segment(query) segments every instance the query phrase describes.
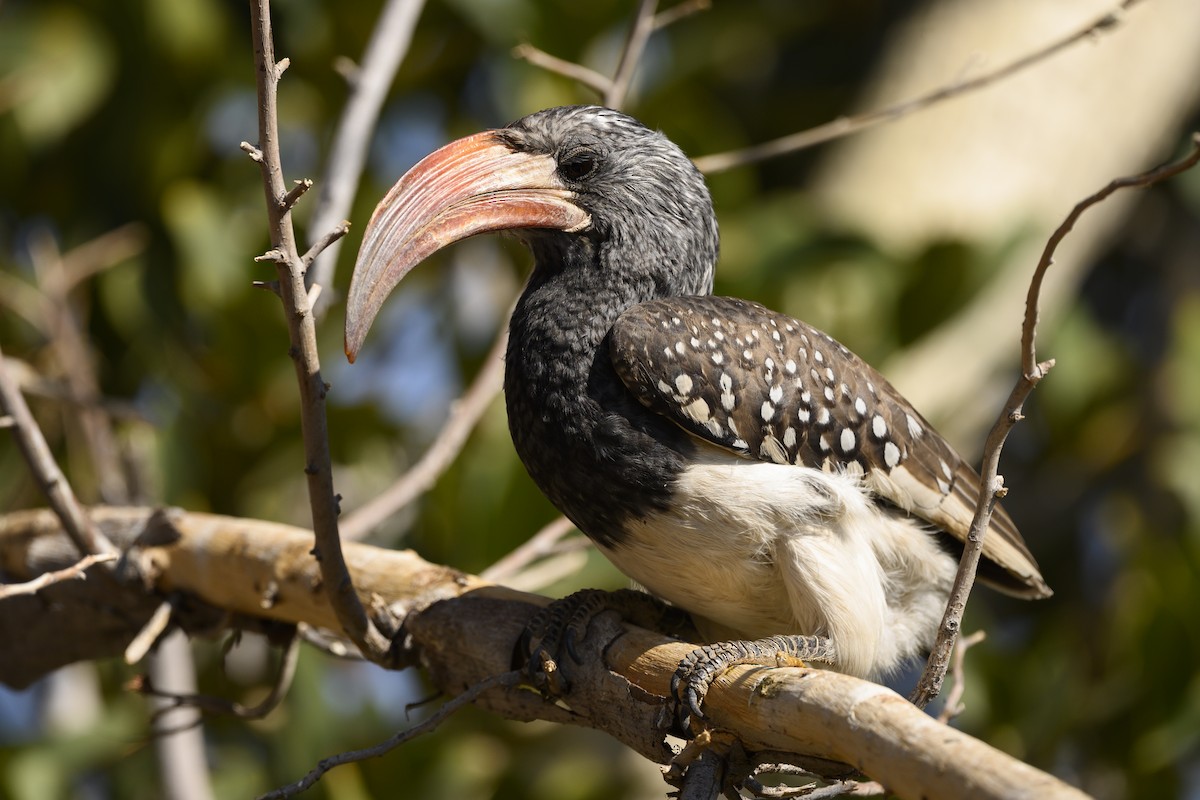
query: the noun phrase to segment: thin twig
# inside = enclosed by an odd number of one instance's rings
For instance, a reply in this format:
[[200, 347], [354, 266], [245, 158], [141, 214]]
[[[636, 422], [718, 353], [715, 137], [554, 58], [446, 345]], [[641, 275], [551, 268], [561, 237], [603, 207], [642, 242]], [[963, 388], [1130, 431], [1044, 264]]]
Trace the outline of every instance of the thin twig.
[[[128, 487], [116, 436], [110, 421], [98, 403], [101, 396], [92, 349], [83, 330], [83, 326], [71, 303], [69, 292], [73, 279], [57, 246], [48, 232], [41, 231], [33, 240], [31, 254], [38, 278], [39, 287], [46, 299], [48, 314], [45, 333], [48, 337], [56, 360], [71, 393], [83, 405], [77, 417], [100, 496], [105, 503], [118, 504], [129, 502]], [[77, 259], [75, 273], [86, 271], [81, 257]]]
[[354, 645], [346, 639], [324, 629], [315, 627], [306, 623], [300, 623], [297, 627], [298, 633], [305, 643], [333, 657], [347, 660], [362, 661], [363, 657]]
[[167, 630], [170, 625], [173, 607], [170, 601], [163, 601], [157, 608], [151, 617], [125, 649], [124, 658], [127, 664], [133, 664], [142, 660], [154, 645]]
[[[326, 232], [337, 227], [338, 221], [349, 217], [381, 106], [407, 51], [425, 0], [389, 0], [381, 11], [365, 50], [361, 64], [350, 83], [350, 93], [335, 129], [308, 233], [312, 259], [306, 253], [305, 260], [313, 265], [307, 276], [308, 286], [321, 285], [331, 290], [340, 246], [337, 237], [329, 239]], [[321, 302], [314, 303], [314, 311], [320, 318], [336, 298], [336, 292], [328, 291]], [[327, 241], [323, 247], [316, 247], [321, 241]]]
[[95, 275], [132, 258], [144, 251], [149, 239], [147, 228], [143, 223], [128, 223], [98, 236], [91, 240], [69, 250], [62, 255], [63, 271], [65, 278], [63, 289], [68, 292]]
[[193, 707], [205, 712], [232, 716], [247, 720], [257, 720], [265, 717], [274, 710], [286, 695], [294, 678], [302, 638], [298, 635], [292, 635], [282, 653], [279, 668], [269, 693], [262, 701], [253, 706], [246, 706], [240, 703], [216, 696], [190, 693], [178, 693], [161, 690], [152, 684], [148, 676], [143, 676], [130, 687], [139, 693], [165, 700], [169, 703], [158, 709], [155, 715], [160, 715], [181, 707]]
[[656, 14], [653, 19], [653, 31], [657, 31], [674, 24], [694, 14], [711, 8], [711, 0], [686, 0], [670, 8]]
[[[343, 221], [329, 230], [312, 244], [302, 257], [305, 267], [309, 268], [320, 255], [349, 232], [351, 224], [347, 219]], [[313, 289], [319, 290], [323, 283], [316, 281], [310, 283], [310, 294]]]
[[1200, 161], [1200, 132], [1192, 136], [1192, 151], [1182, 159], [1133, 176], [1115, 179], [1099, 191], [1079, 202], [1048, 240], [1030, 283], [1022, 329], [1021, 355], [1022, 373], [986, 439], [981, 475], [981, 491], [960, 564], [938, 635], [924, 671], [911, 697], [912, 702], [923, 709], [940, 691], [978, 566], [984, 533], [988, 528], [997, 498], [1006, 492], [998, 470], [1000, 455], [1009, 431], [1023, 418], [1022, 409], [1025, 400], [1054, 364], [1053, 359], [1038, 363], [1035, 344], [1041, 286], [1059, 245], [1085, 211], [1120, 189], [1146, 187], [1186, 171]]
[[326, 772], [335, 767], [383, 755], [397, 747], [420, 736], [431, 732], [463, 706], [470, 703], [489, 690], [498, 687], [510, 688], [520, 683], [521, 672], [511, 671], [482, 680], [447, 702], [428, 718], [422, 722], [396, 734], [387, 740], [369, 748], [346, 752], [324, 759], [300, 781], [260, 796], [257, 800], [276, 800], [292, 797], [314, 785]]
[[557, 543], [575, 528], [574, 524], [564, 516], [560, 516], [545, 526], [523, 543], [479, 574], [485, 580], [501, 583], [523, 569], [530, 563], [549, 554]]
[[949, 674], [954, 677], [954, 683], [947, 695], [944, 706], [938, 716], [939, 721], [947, 724], [966, 709], [962, 701], [966, 689], [965, 674], [965, 657], [968, 650], [986, 639], [986, 631], [979, 630], [970, 635], [959, 639], [954, 651]]
[[12, 418], [13, 423], [11, 427], [15, 440], [33, 475], [49, 504], [62, 523], [64, 529], [82, 555], [117, 553], [116, 549], [92, 523], [79, 504], [73, 490], [55, 461], [48, 445], [15, 382], [9, 378], [2, 351], [0, 353], [0, 411]]
[[341, 526], [343, 537], [349, 540], [362, 539], [382, 522], [429, 489], [453, 462], [461, 450], [470, 434], [502, 387], [504, 372], [503, 355], [507, 346], [507, 324], [484, 359], [484, 364], [468, 389], [453, 405], [447, 420], [433, 442], [413, 467], [398, 478], [390, 487], [366, 504], [347, 515]]
[[603, 98], [612, 90], [613, 80], [596, 71], [578, 64], [561, 59], [524, 42], [513, 49], [512, 54], [515, 57], [547, 71], [573, 80], [594, 91]]
[[115, 553], [106, 553], [102, 554], [89, 554], [70, 567], [45, 573], [29, 581], [21, 583], [0, 585], [0, 600], [18, 595], [35, 594], [43, 588], [53, 584], [76, 579], [83, 580], [87, 579], [86, 570], [95, 564], [115, 561], [119, 556]]
[[390, 644], [367, 614], [354, 589], [341, 548], [337, 522], [339, 498], [334, 493], [324, 397], [328, 389], [321, 376], [314, 321], [304, 280], [304, 267], [297, 249], [290, 208], [282, 206], [286, 193], [279, 149], [277, 105], [277, 84], [288, 60], [275, 61], [268, 0], [251, 0], [251, 12], [257, 85], [260, 146], [242, 146], [261, 165], [272, 249], [278, 256], [276, 266], [289, 334], [290, 348], [300, 390], [302, 436], [305, 455], [305, 471], [312, 513], [316, 555], [321, 568], [323, 588], [346, 633], [366, 656], [377, 663], [385, 662]]
[[1083, 28], [998, 68], [974, 78], [942, 86], [926, 94], [874, 111], [847, 117], [842, 117], [812, 128], [742, 149], [694, 158], [697, 169], [706, 174], [713, 174], [771, 159], [856, 133], [885, 122], [893, 121], [919, 110], [990, 85], [1045, 60], [1079, 42], [1090, 40], [1119, 26], [1126, 11], [1142, 0], [1124, 0], [1117, 7]]
[[295, 180], [293, 188], [288, 191], [279, 202], [280, 206], [283, 210], [289, 210], [294, 207], [296, 203], [314, 184], [313, 180], [307, 178]]
[[660, 13], [655, 13], [656, 2], [643, 0], [631, 27], [620, 56], [615, 76], [611, 78], [582, 65], [559, 58], [527, 43], [519, 44], [512, 52], [513, 56], [540, 68], [575, 81], [596, 92], [608, 107], [620, 108], [624, 103], [629, 87], [650, 35], [687, 17], [711, 7], [711, 0], [688, 0]]
[[137, 405], [128, 401], [111, 398], [94, 398], [90, 401], [75, 396], [64, 382], [42, 376], [28, 362], [7, 355], [4, 359], [11, 378], [23, 394], [52, 400], [73, 407], [92, 407], [101, 409], [108, 417], [127, 421], [148, 422], [147, 417]]
[[654, 22], [657, 0], [641, 0], [608, 91], [604, 95], [603, 104], [611, 108], [619, 109], [623, 106], [647, 43], [655, 28]]

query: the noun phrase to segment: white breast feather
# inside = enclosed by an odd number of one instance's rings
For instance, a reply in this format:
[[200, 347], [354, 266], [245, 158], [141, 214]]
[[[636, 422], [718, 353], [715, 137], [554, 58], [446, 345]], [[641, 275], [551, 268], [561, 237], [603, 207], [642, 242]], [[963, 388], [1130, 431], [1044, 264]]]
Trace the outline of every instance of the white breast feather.
[[811, 634], [831, 637], [839, 657], [838, 670], [863, 677], [879, 677], [931, 646], [957, 564], [916, 521], [873, 504], [858, 476], [744, 459], [715, 447], [703, 446], [699, 458], [678, 480], [673, 511], [629, 522], [624, 541], [604, 553], [620, 569], [656, 595], [698, 616], [698, 625], [708, 640], [763, 637], [775, 634]]

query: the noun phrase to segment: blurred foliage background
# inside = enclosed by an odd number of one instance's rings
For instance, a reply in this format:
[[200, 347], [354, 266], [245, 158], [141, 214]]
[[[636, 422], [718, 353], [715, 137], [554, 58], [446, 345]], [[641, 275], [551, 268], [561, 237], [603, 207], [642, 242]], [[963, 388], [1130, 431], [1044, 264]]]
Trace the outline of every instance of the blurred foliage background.
[[[4, 351], [50, 379], [59, 373], [29, 293], [48, 260], [109, 235], [93, 276], [72, 293], [105, 395], [123, 404], [116, 430], [139, 475], [134, 494], [144, 501], [307, 525], [295, 383], [277, 300], [249, 284], [274, 275], [250, 259], [267, 248], [260, 173], [237, 146], [257, 139], [248, 9], [221, 0], [6, 0], [0, 6], [0, 332]], [[1125, 200], [1091, 241], [1043, 326], [1039, 352], [1060, 364], [1034, 396], [1001, 464], [1012, 493], [1006, 502], [1057, 593], [1051, 601], [1028, 605], [978, 591], [966, 622], [991, 634], [970, 656], [963, 728], [1102, 797], [1200, 797], [1200, 172]], [[905, 359], [1012, 272], [1023, 287], [1041, 244], [1073, 203], [1114, 177], [1171, 157], [1198, 126], [1195, 89], [1174, 94], [1158, 119], [1128, 111], [1115, 93], [1108, 116], [1065, 120], [1072, 97], [1113, 88], [1099, 72], [1056, 81], [1036, 70], [1011, 107], [960, 105], [993, 134], [962, 168], [869, 185], [848, 202], [844, 165], [858, 147], [822, 147], [711, 177], [725, 245], [717, 292], [754, 299], [822, 325], [918, 396], [942, 398], [931, 414], [972, 458], [1016, 371], [1020, 303], [956, 336], [957, 357], [935, 362], [935, 380], [906, 378]], [[879, 99], [873, 87], [903, 71], [908, 46], [943, 56], [927, 89], [979, 68], [950, 44], [1000, 64], [987, 43], [913, 38], [943, 8], [968, 14], [1035, 3], [716, 0], [715, 6], [655, 35], [645, 56], [628, 109], [698, 156], [746, 146], [823, 122]], [[419, 456], [478, 367], [529, 264], [513, 243], [489, 238], [458, 245], [415, 273], [386, 309], [358, 366], [341, 359], [341, 313], [336, 304], [320, 326], [339, 491], [350, 509], [375, 495]], [[358, 238], [376, 200], [405, 168], [446, 140], [552, 105], [596, 100], [587, 90], [512, 57], [521, 41], [611, 73], [635, 4], [610, 0], [429, 0], [378, 127], [333, 291], [344, 291]], [[430, 735], [384, 758], [332, 771], [308, 797], [547, 798], [663, 797], [656, 771], [598, 733], [503, 721], [469, 709]], [[162, 795], [143, 700], [120, 689], [136, 669], [105, 662], [72, 677], [85, 691], [63, 712], [55, 679], [24, 692], [0, 691], [0, 797], [152, 798]], [[261, 723], [206, 719], [204, 739], [216, 797], [244, 797], [296, 779], [324, 755], [376, 742], [406, 723], [404, 705], [425, 697], [421, 676], [344, 663], [307, 651], [286, 704]], [[517, 463], [497, 399], [454, 466], [428, 495], [375, 533], [374, 540], [478, 572], [556, 516]], [[335, 60], [360, 56], [381, 4], [283, 0], [275, 4], [277, 53], [292, 60], [279, 91], [287, 177], [319, 176], [346, 90]], [[888, 207], [918, 214], [921, 192], [963, 178], [987, 205], [1023, 167], [1039, 173], [1007, 206], [986, 213], [989, 229], [904, 223], [904, 234], [831, 209]], [[261, 696], [273, 662], [263, 641], [249, 636], [226, 658], [212, 641], [192, 645], [203, 690], [249, 701]], [[35, 409], [84, 502], [104, 500], [70, 405], [34, 397]], [[1118, 30], [1084, 48], [1122, 74], [1159, 58], [1167, 72], [1193, 75], [1175, 40], [1142, 59], [1122, 62]], [[14, 447], [0, 444], [0, 509], [43, 504]], [[889, 165], [917, 164], [928, 151], [970, 151], [980, 137], [950, 122], [914, 149], [887, 152]], [[1130, 12], [1129, 26], [1154, 18], [1200, 45], [1197, 6], [1162, 0]], [[1070, 159], [1069, 149], [1032, 165], [1019, 143], [1067, 137], [1114, 160]], [[592, 555], [578, 573], [546, 588], [557, 595], [582, 585], [620, 587], [623, 578]], [[1000, 341], [1003, 361], [986, 387], [954, 380]], [[1078, 28], [1109, 3], [1058, 3]], [[1035, 214], [1051, 186], [1072, 199]], [[1023, 32], [1035, 43], [1053, 38], [1051, 24]]]

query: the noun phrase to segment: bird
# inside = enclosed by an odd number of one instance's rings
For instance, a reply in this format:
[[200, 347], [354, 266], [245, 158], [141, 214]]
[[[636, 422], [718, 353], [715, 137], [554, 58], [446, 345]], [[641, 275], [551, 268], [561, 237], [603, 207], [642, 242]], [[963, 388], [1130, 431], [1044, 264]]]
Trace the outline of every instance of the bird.
[[[751, 642], [762, 659], [778, 651], [859, 677], [882, 681], [933, 646], [981, 488], [979, 475], [881, 374], [825, 332], [752, 301], [711, 295], [719, 251], [718, 225], [707, 183], [688, 156], [666, 136], [618, 110], [588, 105], [550, 108], [448, 144], [420, 161], [383, 196], [366, 227], [348, 292], [344, 350], [353, 363], [385, 298], [411, 269], [441, 248], [478, 233], [501, 232], [518, 237], [533, 254], [533, 270], [510, 318], [504, 386], [510, 432], [517, 453], [536, 485], [616, 567], [654, 597], [690, 614], [701, 639], [715, 647], [691, 656], [692, 670], [734, 662]], [[1033, 600], [1052, 593], [1010, 516], [997, 505], [983, 540], [979, 579], [1008, 594]]]

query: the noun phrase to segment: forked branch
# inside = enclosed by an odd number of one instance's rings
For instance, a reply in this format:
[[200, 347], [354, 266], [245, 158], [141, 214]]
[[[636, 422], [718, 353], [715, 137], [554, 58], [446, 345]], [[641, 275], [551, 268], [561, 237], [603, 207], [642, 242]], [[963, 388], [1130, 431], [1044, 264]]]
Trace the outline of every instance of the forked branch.
[[1191, 152], [1182, 159], [1133, 176], [1115, 179], [1100, 190], [1078, 203], [1048, 240], [1030, 282], [1021, 337], [1021, 357], [1022, 373], [986, 439], [981, 475], [981, 492], [957, 574], [935, 644], [920, 680], [911, 697], [916, 706], [923, 708], [940, 692], [976, 572], [982, 548], [984, 532], [988, 529], [996, 501], [1006, 493], [999, 471], [999, 460], [1007, 435], [1023, 417], [1022, 411], [1025, 400], [1054, 364], [1054, 360], [1038, 361], [1035, 345], [1041, 286], [1059, 245], [1085, 211], [1123, 188], [1147, 187], [1191, 169], [1200, 159], [1200, 133], [1193, 134]]

